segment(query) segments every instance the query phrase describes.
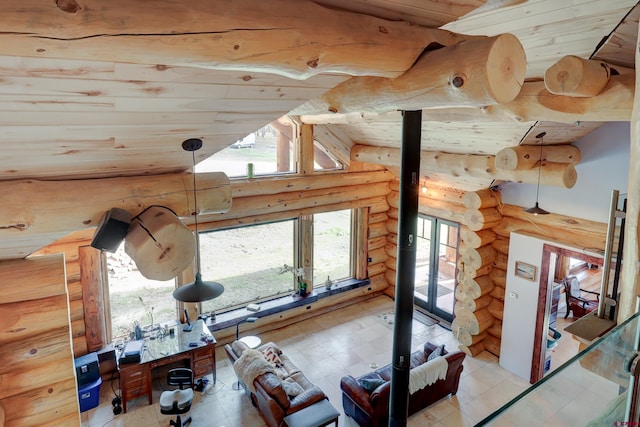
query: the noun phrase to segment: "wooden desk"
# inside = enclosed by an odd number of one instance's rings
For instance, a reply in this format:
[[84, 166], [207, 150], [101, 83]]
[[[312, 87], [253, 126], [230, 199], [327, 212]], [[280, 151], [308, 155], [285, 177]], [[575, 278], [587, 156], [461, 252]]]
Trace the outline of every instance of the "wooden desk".
[[[120, 383], [123, 413], [127, 410], [127, 401], [147, 394], [149, 403], [152, 404], [152, 390], [151, 371], [155, 368], [183, 360], [194, 371], [194, 378], [198, 378], [211, 373], [215, 385], [216, 379], [215, 352], [215, 339], [201, 319], [193, 323], [194, 329], [190, 332], [184, 332], [181, 328], [185, 325], [177, 325], [174, 337], [168, 335], [161, 339], [145, 339], [140, 363], [119, 364]], [[190, 347], [190, 342], [198, 342], [198, 347]]]

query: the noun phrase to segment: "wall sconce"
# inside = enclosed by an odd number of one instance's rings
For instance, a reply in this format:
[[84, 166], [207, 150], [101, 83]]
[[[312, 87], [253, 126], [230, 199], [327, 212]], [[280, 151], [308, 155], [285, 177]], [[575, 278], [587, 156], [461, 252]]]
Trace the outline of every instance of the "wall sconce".
[[422, 194], [426, 195], [428, 191], [428, 188], [426, 184], [426, 176], [422, 184], [421, 190]]

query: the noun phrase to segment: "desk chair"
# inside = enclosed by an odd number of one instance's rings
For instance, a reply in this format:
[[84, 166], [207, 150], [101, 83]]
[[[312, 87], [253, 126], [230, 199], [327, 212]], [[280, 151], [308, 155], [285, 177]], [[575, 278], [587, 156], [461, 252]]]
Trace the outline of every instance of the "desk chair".
[[[171, 426], [181, 427], [186, 426], [192, 421], [191, 417], [187, 417], [183, 422], [180, 415], [189, 411], [194, 397], [194, 392], [192, 388], [194, 383], [193, 372], [190, 368], [175, 368], [170, 370], [167, 375], [167, 384], [173, 386], [179, 386], [179, 389], [166, 391], [162, 392], [159, 400], [162, 414], [169, 415], [177, 415], [176, 420], [171, 420], [170, 423]], [[183, 388], [186, 384], [188, 388]]]

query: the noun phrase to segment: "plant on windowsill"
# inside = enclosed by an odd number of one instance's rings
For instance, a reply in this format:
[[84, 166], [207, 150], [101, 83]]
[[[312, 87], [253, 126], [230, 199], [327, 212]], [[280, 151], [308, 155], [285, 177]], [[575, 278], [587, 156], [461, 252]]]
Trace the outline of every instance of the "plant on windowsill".
[[[305, 274], [305, 267], [301, 267], [297, 268], [284, 264], [284, 266], [280, 268], [279, 274], [283, 274], [289, 272], [291, 272], [296, 280], [297, 284], [297, 293], [301, 296], [306, 296], [308, 288], [304, 278]], [[306, 268], [309, 269], [309, 267]]]

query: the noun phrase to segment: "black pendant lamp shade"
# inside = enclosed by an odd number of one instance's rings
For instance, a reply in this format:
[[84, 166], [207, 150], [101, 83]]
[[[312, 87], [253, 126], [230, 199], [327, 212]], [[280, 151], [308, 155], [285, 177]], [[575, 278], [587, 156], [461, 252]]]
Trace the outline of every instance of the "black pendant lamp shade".
[[194, 282], [182, 286], [174, 290], [173, 295], [175, 299], [184, 302], [200, 302], [213, 299], [221, 295], [224, 291], [224, 287], [219, 283], [215, 282], [203, 281], [201, 277], [200, 266], [200, 256], [199, 239], [197, 215], [198, 210], [197, 205], [195, 170], [195, 151], [199, 150], [202, 146], [202, 140], [195, 138], [185, 140], [182, 144], [182, 148], [186, 151], [192, 152], [193, 171], [194, 207], [195, 234], [196, 244], [196, 272]]
[[540, 148], [539, 169], [538, 180], [537, 185], [535, 206], [524, 210], [526, 212], [535, 215], [544, 215], [549, 214], [549, 212], [539, 207], [538, 198], [539, 195], [540, 179], [542, 163], [542, 154], [543, 138], [546, 134], [546, 132], [542, 132], [535, 137], [540, 140]]

